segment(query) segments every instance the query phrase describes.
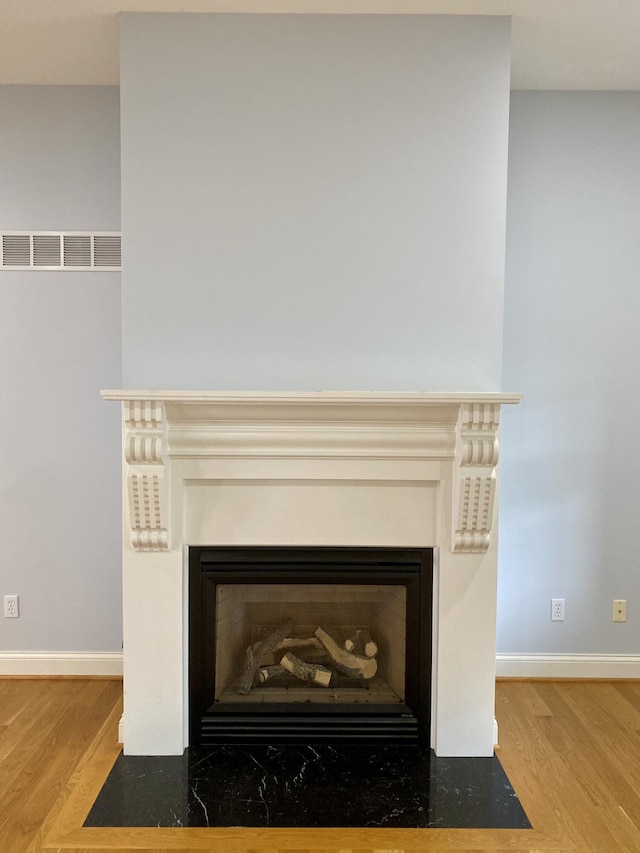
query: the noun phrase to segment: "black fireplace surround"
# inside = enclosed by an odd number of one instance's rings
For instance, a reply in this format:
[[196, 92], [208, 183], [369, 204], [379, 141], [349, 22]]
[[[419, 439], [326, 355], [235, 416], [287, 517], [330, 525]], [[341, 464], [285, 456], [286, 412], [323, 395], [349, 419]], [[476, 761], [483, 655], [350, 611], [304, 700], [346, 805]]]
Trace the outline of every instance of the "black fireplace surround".
[[[218, 743], [328, 743], [342, 741], [419, 743], [428, 746], [431, 695], [433, 548], [303, 547], [189, 547], [189, 746], [205, 746]], [[254, 584], [258, 590], [274, 584], [284, 600], [294, 588], [298, 598], [305, 585], [316, 591], [321, 584], [339, 596], [347, 589], [370, 591], [369, 598], [376, 596], [376, 590], [389, 590], [393, 599], [403, 598], [404, 622], [397, 633], [404, 645], [403, 683], [393, 701], [387, 701], [383, 689], [377, 699], [363, 683], [343, 693], [356, 697], [333, 703], [320, 690], [317, 703], [312, 692], [298, 691], [304, 698], [289, 702], [288, 698], [297, 691], [282, 691], [277, 701], [270, 701], [268, 689], [259, 696], [259, 702], [235, 692], [232, 685], [221, 702], [216, 670], [221, 650], [217, 648], [217, 609], [224, 589], [235, 589], [237, 598]], [[233, 678], [236, 685], [240, 661]]]

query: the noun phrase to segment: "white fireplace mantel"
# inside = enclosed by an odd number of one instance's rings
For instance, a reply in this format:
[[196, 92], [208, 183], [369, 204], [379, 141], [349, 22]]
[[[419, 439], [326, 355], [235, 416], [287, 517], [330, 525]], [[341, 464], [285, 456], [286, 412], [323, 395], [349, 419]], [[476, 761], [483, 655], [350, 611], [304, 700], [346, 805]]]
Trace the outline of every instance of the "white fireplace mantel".
[[493, 702], [495, 666], [496, 506], [500, 405], [518, 403], [521, 395], [493, 393], [251, 392], [137, 391], [103, 391], [103, 398], [123, 402], [123, 572], [124, 604], [125, 750], [131, 754], [177, 754], [186, 746], [186, 581], [184, 545], [347, 545], [435, 547], [432, 744], [438, 755], [490, 755], [493, 747]]

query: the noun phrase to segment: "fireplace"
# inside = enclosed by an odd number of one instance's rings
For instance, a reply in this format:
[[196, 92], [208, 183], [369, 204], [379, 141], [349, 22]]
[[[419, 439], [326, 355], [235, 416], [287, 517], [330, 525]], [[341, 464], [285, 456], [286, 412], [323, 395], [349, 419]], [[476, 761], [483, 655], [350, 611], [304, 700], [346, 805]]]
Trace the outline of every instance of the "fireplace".
[[[417, 730], [429, 725], [428, 741], [439, 756], [489, 756], [494, 744], [495, 625], [497, 569], [497, 491], [499, 419], [501, 404], [519, 402], [519, 394], [461, 393], [109, 391], [103, 396], [123, 403], [123, 558], [125, 707], [121, 730], [126, 754], [141, 755], [180, 754], [189, 743], [193, 706], [189, 690], [189, 556], [193, 549], [279, 548], [432, 549], [433, 591], [431, 612], [421, 612], [420, 643], [431, 632], [430, 662], [420, 672], [430, 672], [430, 709], [426, 717], [419, 710]], [[216, 702], [215, 687], [197, 700], [200, 717]], [[367, 621], [354, 613], [352, 627]], [[305, 624], [297, 634], [323, 626]], [[321, 624], [325, 617], [318, 613], [308, 618]], [[270, 616], [255, 619], [273, 627]], [[245, 626], [246, 643], [256, 642]], [[395, 674], [390, 688], [398, 693]], [[301, 591], [288, 590], [286, 600]], [[414, 597], [406, 592], [407, 607]], [[355, 587], [370, 584], [352, 580]]]
[[370, 548], [231, 548], [194, 547], [189, 549], [189, 663], [190, 745], [230, 742], [298, 742], [367, 741], [428, 743], [431, 670], [432, 549]]

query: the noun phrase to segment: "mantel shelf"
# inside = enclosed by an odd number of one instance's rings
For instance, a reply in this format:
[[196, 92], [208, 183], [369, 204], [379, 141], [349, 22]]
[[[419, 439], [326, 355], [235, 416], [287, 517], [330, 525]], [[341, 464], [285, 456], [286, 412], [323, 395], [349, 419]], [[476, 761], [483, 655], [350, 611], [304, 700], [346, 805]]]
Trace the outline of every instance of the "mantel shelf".
[[414, 405], [418, 403], [439, 405], [446, 404], [459, 404], [465, 402], [507, 404], [518, 404], [522, 398], [522, 394], [495, 392], [434, 392], [308, 391], [304, 392], [292, 391], [281, 392], [247, 391], [152, 390], [142, 390], [122, 389], [122, 390], [101, 390], [101, 396], [106, 400], [118, 401], [135, 400], [146, 400], [163, 402], [200, 403], [249, 403], [258, 404], [262, 402], [269, 404], [280, 403], [291, 404], [300, 403], [309, 404], [336, 403], [357, 405], [370, 403], [400, 405]]

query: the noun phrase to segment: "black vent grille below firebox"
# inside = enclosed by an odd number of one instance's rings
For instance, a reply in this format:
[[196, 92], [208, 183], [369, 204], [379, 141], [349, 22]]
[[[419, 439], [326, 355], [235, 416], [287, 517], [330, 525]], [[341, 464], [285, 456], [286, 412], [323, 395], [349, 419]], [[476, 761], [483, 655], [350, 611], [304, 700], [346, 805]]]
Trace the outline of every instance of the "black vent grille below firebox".
[[405, 716], [396, 714], [387, 716], [366, 714], [315, 715], [311, 714], [287, 715], [263, 712], [258, 715], [228, 714], [203, 715], [201, 745], [210, 745], [223, 742], [232, 743], [270, 742], [275, 743], [312, 743], [342, 741], [357, 741], [374, 742], [405, 741], [414, 742], [418, 740], [418, 722], [407, 707]]

